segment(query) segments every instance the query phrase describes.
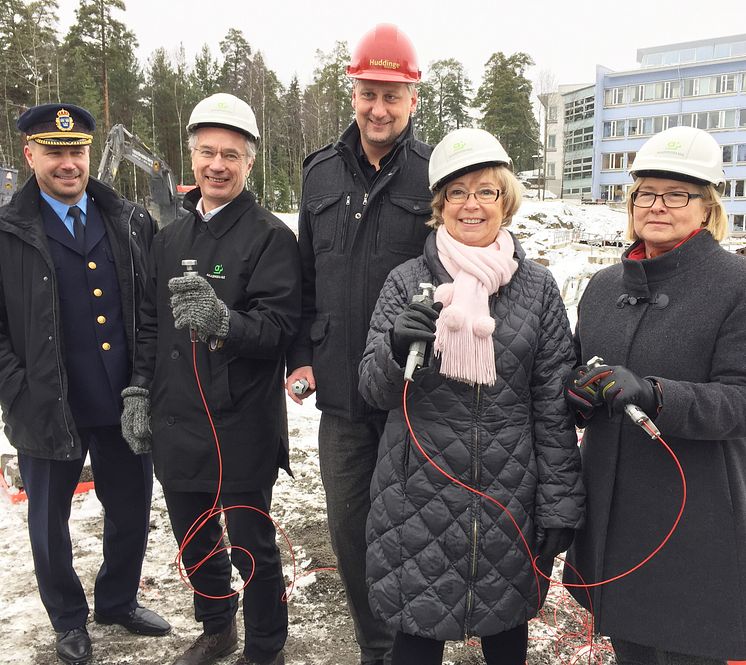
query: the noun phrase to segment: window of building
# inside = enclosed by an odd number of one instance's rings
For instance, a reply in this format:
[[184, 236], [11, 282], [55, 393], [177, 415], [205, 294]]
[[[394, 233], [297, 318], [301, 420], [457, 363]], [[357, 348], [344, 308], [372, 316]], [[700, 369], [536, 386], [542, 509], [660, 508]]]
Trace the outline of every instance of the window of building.
[[734, 151], [733, 152], [734, 146], [732, 145], [723, 145], [722, 150], [723, 160], [724, 164], [728, 164], [732, 163]]
[[556, 105], [552, 105], [547, 108], [549, 109], [548, 110], [547, 115], [548, 121], [553, 123], [557, 122], [557, 107]]
[[618, 153], [602, 153], [602, 170], [619, 170], [625, 168], [625, 153], [622, 152]]
[[549, 134], [547, 137], [547, 149], [550, 150], [556, 150], [556, 135], [554, 134]]
[[732, 217], [732, 228], [733, 232], [746, 232], [746, 215], [742, 214], [734, 214]]
[[695, 57], [696, 61], [700, 61], [709, 60], [713, 59], [713, 55], [714, 51], [713, 45], [704, 45], [696, 48], [696, 52]]
[[565, 104], [565, 121], [570, 122], [580, 120], [591, 117], [594, 111], [595, 101], [594, 97], [585, 97]]
[[725, 43], [721, 44], [714, 44], [714, 58], [718, 59], [730, 57], [730, 43]]
[[606, 185], [602, 190], [602, 198], [607, 201], [620, 202], [624, 200], [625, 196], [625, 188], [621, 185]]
[[626, 122], [622, 121], [613, 120], [611, 121], [604, 122], [603, 131], [603, 138], [610, 138], [623, 137], [625, 133], [625, 123]]
[[625, 94], [624, 96], [625, 88], [623, 87], [616, 87], [605, 90], [604, 101], [605, 106], [611, 106], [623, 104], [625, 103]]
[[591, 148], [593, 144], [593, 126], [589, 126], [565, 133], [565, 152], [571, 152], [584, 149]]
[[626, 168], [629, 169], [633, 164], [634, 160], [636, 156], [636, 152], [628, 152], [627, 155]]
[[714, 92], [718, 93], [735, 92], [736, 74], [724, 74], [715, 78], [715, 88]]
[[737, 146], [733, 146], [737, 149], [737, 162], [746, 162], [746, 144], [738, 144]]
[[[740, 108], [740, 119], [739, 126], [742, 127], [746, 127], [746, 108], [742, 108], [741, 110]], [[744, 79], [746, 82], [746, 75], [744, 75]]]
[[556, 178], [556, 164], [553, 162], [549, 162], [547, 165], [546, 175], [547, 179], [552, 179]]
[[659, 132], [666, 128], [666, 116], [656, 116], [652, 117], [636, 118], [628, 120], [628, 132], [630, 136], [640, 136], [651, 135]]
[[564, 175], [565, 179], [570, 180], [586, 178], [590, 178], [592, 175], [592, 157], [585, 157], [572, 160], [565, 163], [564, 170]]
[[745, 190], [746, 180], [740, 179], [742, 180], [727, 180], [723, 198], [744, 198], [746, 195]]
[[680, 81], [665, 81], [663, 84], [663, 99], [672, 99], [680, 97]]

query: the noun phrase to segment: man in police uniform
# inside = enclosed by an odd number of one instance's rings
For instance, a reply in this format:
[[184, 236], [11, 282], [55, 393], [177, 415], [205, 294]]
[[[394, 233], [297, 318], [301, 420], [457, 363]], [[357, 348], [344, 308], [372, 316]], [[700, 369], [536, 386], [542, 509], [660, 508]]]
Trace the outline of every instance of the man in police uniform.
[[329, 530], [361, 653], [362, 665], [380, 664], [388, 660], [393, 635], [370, 611], [365, 574], [365, 525], [370, 506], [369, 488], [377, 457], [378, 445], [387, 414], [370, 408], [358, 393], [358, 369], [364, 350], [370, 319], [384, 280], [392, 268], [422, 253], [430, 211], [431, 194], [428, 188], [428, 162], [432, 148], [414, 138], [410, 118], [417, 105], [416, 83], [421, 77], [413, 44], [395, 25], [381, 24], [365, 34], [354, 51], [346, 73], [353, 79], [352, 104], [356, 117], [337, 142], [311, 154], [304, 163], [303, 195], [299, 215], [299, 241], [303, 273], [303, 318], [300, 336], [287, 356], [289, 396], [300, 403], [291, 386], [304, 379], [310, 389], [303, 397], [317, 390], [316, 405], [322, 412], [319, 430], [319, 460], [326, 496]]
[[29, 109], [17, 120], [17, 128], [27, 136], [23, 154], [34, 173], [7, 207], [0, 208], [0, 397], [8, 439], [17, 448], [20, 472], [28, 498], [28, 524], [39, 592], [57, 636], [56, 653], [64, 663], [81, 664], [91, 660], [92, 648], [86, 625], [89, 610], [84, 591], [72, 564], [72, 549], [68, 524], [71, 502], [86, 455], [90, 456], [96, 492], [104, 508], [103, 559], [94, 588], [94, 619], [101, 624], [118, 624], [139, 635], [165, 635], [171, 626], [155, 613], [138, 605], [137, 594], [147, 540], [152, 483], [152, 463], [149, 457], [133, 455], [119, 430], [120, 394], [130, 375], [139, 297], [142, 289], [144, 260], [155, 229], [147, 213], [89, 175], [89, 153], [95, 122], [89, 111], [70, 104], [46, 104]]

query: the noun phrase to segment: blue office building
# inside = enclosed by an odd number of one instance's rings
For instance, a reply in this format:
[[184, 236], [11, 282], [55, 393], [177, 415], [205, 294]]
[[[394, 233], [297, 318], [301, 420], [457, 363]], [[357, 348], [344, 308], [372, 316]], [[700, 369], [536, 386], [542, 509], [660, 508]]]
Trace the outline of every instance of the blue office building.
[[598, 65], [596, 73], [593, 126], [591, 197], [598, 200], [623, 201], [632, 181], [627, 172], [639, 148], [651, 135], [667, 128], [682, 125], [697, 127], [709, 131], [722, 147], [727, 186], [723, 197], [732, 233], [746, 233], [746, 34], [642, 49], [636, 53], [641, 69], [617, 73]]

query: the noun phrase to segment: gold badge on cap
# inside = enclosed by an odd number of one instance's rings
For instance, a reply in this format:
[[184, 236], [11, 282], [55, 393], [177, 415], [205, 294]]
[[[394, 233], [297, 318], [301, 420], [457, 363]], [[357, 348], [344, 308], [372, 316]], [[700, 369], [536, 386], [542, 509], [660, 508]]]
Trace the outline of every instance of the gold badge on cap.
[[65, 132], [72, 131], [74, 125], [74, 121], [72, 117], [68, 111], [64, 108], [57, 111], [57, 116], [55, 120], [56, 125], [59, 130]]

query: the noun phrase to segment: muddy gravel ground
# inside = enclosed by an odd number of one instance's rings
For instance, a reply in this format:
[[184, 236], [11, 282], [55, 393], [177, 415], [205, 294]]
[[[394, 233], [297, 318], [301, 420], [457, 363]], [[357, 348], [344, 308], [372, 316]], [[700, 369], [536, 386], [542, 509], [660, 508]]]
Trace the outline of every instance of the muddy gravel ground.
[[[273, 517], [282, 527], [293, 544], [296, 564], [296, 583], [289, 600], [290, 632], [286, 648], [287, 665], [358, 665], [359, 658], [342, 586], [334, 570], [335, 561], [326, 528], [323, 491], [320, 480], [316, 447], [317, 411], [308, 403], [301, 408], [289, 403], [292, 453], [291, 460], [295, 480], [282, 474], [274, 492]], [[100, 626], [91, 620], [88, 626], [94, 645], [94, 663], [107, 664], [169, 665], [201, 631], [193, 619], [191, 593], [181, 582], [174, 564], [176, 549], [159, 485], [155, 485], [149, 546], [143, 572], [140, 603], [159, 612], [173, 624], [172, 634], [161, 638], [137, 637], [116, 626]], [[25, 503], [11, 503], [6, 496], [0, 496], [0, 562], [0, 664], [54, 665], [59, 663], [54, 653], [54, 636], [37, 592], [26, 526]], [[591, 653], [588, 647], [588, 628], [585, 615], [562, 589], [551, 590], [541, 618], [530, 623], [529, 665], [579, 664], [612, 665], [615, 661], [604, 641], [596, 642]], [[101, 508], [93, 492], [75, 497], [71, 524], [75, 553], [75, 567], [91, 599], [94, 579], [101, 560]], [[477, 640], [447, 644], [444, 662], [454, 665], [474, 665], [484, 662]], [[294, 574], [287, 545], [280, 539], [288, 581]], [[237, 654], [218, 661], [221, 665], [233, 665]], [[240, 588], [240, 580], [236, 577], [234, 588]]]

